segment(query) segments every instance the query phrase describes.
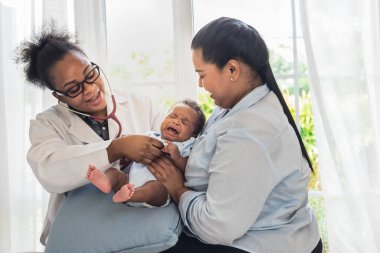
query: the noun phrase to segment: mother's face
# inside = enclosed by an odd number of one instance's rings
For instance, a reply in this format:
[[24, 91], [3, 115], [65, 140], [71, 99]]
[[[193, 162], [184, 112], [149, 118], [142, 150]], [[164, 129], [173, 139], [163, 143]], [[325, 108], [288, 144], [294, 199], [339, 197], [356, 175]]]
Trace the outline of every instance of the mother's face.
[[[97, 70], [92, 67], [94, 67], [84, 55], [76, 52], [72, 52], [67, 54], [53, 66], [49, 73], [50, 80], [53, 85], [55, 90], [64, 94], [75, 85], [87, 79], [97, 75]], [[106, 112], [106, 103], [104, 89], [104, 83], [100, 75], [92, 84], [84, 82], [83, 85], [83, 92], [74, 98], [62, 95], [54, 94], [55, 97], [66, 103], [73, 108], [79, 111], [87, 113], [96, 116], [104, 116]]]
[[224, 68], [220, 69], [214, 64], [204, 62], [201, 49], [194, 49], [192, 57], [195, 70], [199, 74], [199, 79], [198, 83], [199, 87], [202, 87], [210, 93], [210, 97], [213, 99], [215, 104], [223, 108], [231, 108], [233, 104], [232, 102], [234, 93], [230, 84], [228, 80], [230, 75], [228, 71]]

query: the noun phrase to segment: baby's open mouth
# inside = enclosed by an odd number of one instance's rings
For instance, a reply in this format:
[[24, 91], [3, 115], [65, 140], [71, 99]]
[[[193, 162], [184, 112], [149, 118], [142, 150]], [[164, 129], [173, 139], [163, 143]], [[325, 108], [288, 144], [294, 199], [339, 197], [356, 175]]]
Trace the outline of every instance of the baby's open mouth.
[[171, 127], [169, 127], [168, 126], [167, 131], [173, 133], [174, 134], [178, 134], [178, 131], [175, 129]]

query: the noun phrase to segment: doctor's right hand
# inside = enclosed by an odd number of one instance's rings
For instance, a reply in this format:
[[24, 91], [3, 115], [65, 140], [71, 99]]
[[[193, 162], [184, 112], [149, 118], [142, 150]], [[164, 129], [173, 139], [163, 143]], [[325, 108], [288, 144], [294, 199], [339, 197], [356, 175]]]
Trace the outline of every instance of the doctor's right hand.
[[149, 137], [144, 135], [127, 135], [113, 140], [107, 149], [109, 161], [111, 163], [117, 160], [125, 157], [131, 160], [141, 163], [145, 164], [149, 164], [158, 157], [159, 157], [164, 153], [160, 150], [165, 146], [162, 142], [154, 138]]

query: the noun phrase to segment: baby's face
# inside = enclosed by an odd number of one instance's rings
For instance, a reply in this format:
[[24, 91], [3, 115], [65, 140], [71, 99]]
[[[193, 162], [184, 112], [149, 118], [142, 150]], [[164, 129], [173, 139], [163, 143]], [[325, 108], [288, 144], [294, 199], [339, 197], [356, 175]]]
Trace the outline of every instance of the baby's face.
[[179, 103], [173, 106], [162, 122], [160, 131], [163, 139], [171, 141], [182, 142], [188, 140], [193, 135], [198, 118], [197, 113], [190, 107], [184, 104]]

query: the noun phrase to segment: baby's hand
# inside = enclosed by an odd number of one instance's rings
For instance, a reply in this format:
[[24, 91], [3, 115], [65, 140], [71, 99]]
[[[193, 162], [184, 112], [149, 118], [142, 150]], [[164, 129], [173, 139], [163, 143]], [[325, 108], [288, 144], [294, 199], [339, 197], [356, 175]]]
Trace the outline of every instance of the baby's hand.
[[161, 150], [164, 152], [169, 154], [172, 159], [176, 159], [176, 158], [180, 157], [180, 155], [178, 147], [176, 145], [169, 141], [165, 141], [167, 145], [165, 145], [165, 147]]
[[166, 141], [166, 145], [167, 144], [162, 150], [164, 152], [168, 154], [176, 167], [183, 173], [184, 173], [187, 161], [188, 158], [186, 157], [187, 158], [182, 157], [177, 146], [169, 141]]

